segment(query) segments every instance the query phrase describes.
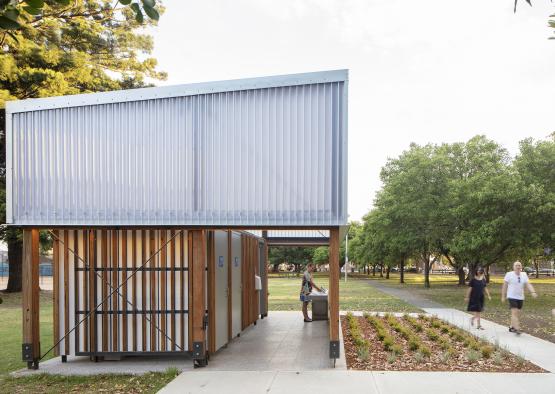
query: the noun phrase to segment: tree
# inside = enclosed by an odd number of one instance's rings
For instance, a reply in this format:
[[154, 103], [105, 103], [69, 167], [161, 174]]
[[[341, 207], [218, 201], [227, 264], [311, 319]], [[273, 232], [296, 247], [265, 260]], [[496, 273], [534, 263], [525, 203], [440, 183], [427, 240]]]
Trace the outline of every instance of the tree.
[[[549, 19], [548, 21], [548, 25], [555, 30], [555, 19]], [[516, 14], [517, 8], [518, 0], [515, 0], [514, 5], [514, 11]], [[525, 0], [531, 7], [532, 5], [532, 4], [531, 0]], [[555, 18], [555, 13], [554, 15], [550, 15], [550, 17], [548, 18]], [[555, 36], [551, 37], [548, 38], [550, 39], [555, 39]]]
[[[0, 31], [12, 36], [14, 30], [22, 29], [26, 22], [38, 23], [45, 18], [57, 18], [63, 20], [71, 13], [71, 0], [54, 0], [50, 1], [40, 0], [0, 0]], [[105, 2], [103, 5], [104, 10], [113, 14], [121, 10], [121, 8], [117, 8], [120, 4], [128, 7], [135, 15], [135, 20], [139, 23], [143, 23], [145, 14], [150, 18], [154, 20], [159, 20], [159, 14], [156, 8], [156, 0], [144, 0], [133, 2], [130, 0], [121, 0], [113, 2]]]
[[538, 141], [527, 139], [520, 142], [520, 151], [514, 162], [515, 167], [524, 185], [536, 195], [537, 199], [534, 204], [529, 204], [525, 212], [526, 216], [526, 221], [529, 225], [527, 230], [529, 238], [529, 245], [535, 260], [555, 245], [555, 132], [546, 139]]
[[329, 248], [326, 246], [321, 246], [314, 249], [312, 258], [315, 264], [327, 264], [329, 261]]
[[[0, 31], [0, 41], [4, 49], [0, 56], [0, 109], [7, 100], [31, 98], [141, 87], [146, 85], [145, 78], [165, 79], [166, 75], [156, 70], [156, 60], [148, 56], [153, 50], [153, 38], [137, 31], [142, 25], [136, 20], [134, 11], [127, 7], [117, 11], [107, 3], [97, 0], [77, 0], [66, 6], [50, 1], [45, 2], [41, 17], [18, 19], [22, 27], [7, 34]], [[21, 291], [21, 258], [22, 248], [21, 231], [3, 227], [0, 237], [8, 243], [8, 252], [10, 264], [10, 277], [8, 283], [8, 291]], [[2, 156], [0, 166], [0, 204], [5, 207], [5, 157]], [[0, 138], [3, 153], [5, 137], [4, 122], [1, 122]], [[144, 24], [150, 25], [156, 22], [149, 18]], [[48, 241], [43, 233], [42, 240]], [[4, 215], [2, 223], [6, 222]]]
[[454, 266], [458, 268], [468, 265], [472, 277], [478, 265], [486, 268], [510, 255], [515, 249], [526, 245], [529, 241], [527, 229], [528, 225], [525, 214], [529, 204], [534, 204], [536, 200], [534, 193], [522, 183], [511, 165], [510, 157], [507, 151], [496, 143], [481, 136], [477, 136], [465, 143], [443, 146], [442, 152], [450, 158], [448, 193], [449, 206], [446, 211], [449, 217], [450, 227], [445, 244], [446, 255], [452, 257]]
[[381, 177], [383, 184], [383, 189], [378, 193], [374, 206], [383, 212], [383, 224], [389, 229], [388, 236], [384, 241], [386, 250], [385, 256], [398, 259], [413, 256], [418, 258], [424, 266], [425, 287], [430, 287], [429, 276], [430, 267], [440, 254], [444, 229], [447, 225], [445, 214], [447, 186], [446, 169], [446, 164], [441, 156], [436, 155], [437, 146], [431, 145], [420, 146], [416, 144], [411, 144], [409, 150], [405, 151], [397, 159], [390, 159], [381, 171]]
[[295, 272], [300, 272], [302, 268], [312, 261], [313, 257], [314, 249], [313, 247], [301, 247], [279, 246], [275, 246], [269, 248], [269, 257], [270, 263], [273, 267], [274, 272], [277, 272], [277, 268], [281, 263], [292, 264], [295, 266]]

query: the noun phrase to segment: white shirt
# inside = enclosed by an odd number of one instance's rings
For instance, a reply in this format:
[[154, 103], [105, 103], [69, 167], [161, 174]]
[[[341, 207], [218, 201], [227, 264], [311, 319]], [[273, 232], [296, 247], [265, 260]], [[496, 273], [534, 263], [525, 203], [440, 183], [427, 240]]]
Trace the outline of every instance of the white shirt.
[[[521, 272], [519, 277], [514, 271], [506, 273], [504, 280], [508, 285], [507, 298], [519, 300], [524, 300], [524, 286], [528, 281], [528, 277], [525, 272]], [[520, 281], [518, 280], [520, 276]]]

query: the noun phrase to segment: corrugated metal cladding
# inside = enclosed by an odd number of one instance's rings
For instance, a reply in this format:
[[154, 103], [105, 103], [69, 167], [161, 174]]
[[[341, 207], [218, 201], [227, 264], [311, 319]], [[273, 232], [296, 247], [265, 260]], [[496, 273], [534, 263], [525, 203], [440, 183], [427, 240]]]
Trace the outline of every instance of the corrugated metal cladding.
[[[329, 230], [271, 230], [267, 231], [267, 238], [329, 238]], [[263, 235], [261, 230], [248, 230], [248, 232], [260, 237]]]
[[95, 105], [78, 104], [49, 106], [19, 104], [19, 112], [8, 110], [9, 178], [8, 222], [20, 225], [238, 225], [242, 226], [305, 225], [341, 225], [347, 222], [347, 71], [343, 79], [326, 82], [325, 73], [317, 73], [318, 79], [302, 74], [307, 82], [281, 86], [279, 76], [262, 88], [254, 88], [248, 82], [233, 90], [211, 86], [210, 93], [156, 98], [156, 88], [147, 90], [151, 94], [141, 94], [142, 99], [107, 102], [103, 93], [104, 103]]

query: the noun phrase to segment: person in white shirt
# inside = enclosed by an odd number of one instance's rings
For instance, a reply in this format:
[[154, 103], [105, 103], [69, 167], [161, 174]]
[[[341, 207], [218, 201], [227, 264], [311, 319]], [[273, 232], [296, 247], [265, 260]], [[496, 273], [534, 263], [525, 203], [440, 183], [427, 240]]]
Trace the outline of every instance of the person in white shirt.
[[503, 284], [501, 302], [504, 303], [506, 298], [509, 302], [511, 313], [509, 331], [520, 335], [520, 312], [522, 308], [524, 299], [524, 286], [526, 286], [535, 299], [537, 295], [533, 287], [530, 283], [527, 274], [522, 271], [522, 266], [521, 262], [517, 261], [513, 265], [513, 271], [506, 273]]

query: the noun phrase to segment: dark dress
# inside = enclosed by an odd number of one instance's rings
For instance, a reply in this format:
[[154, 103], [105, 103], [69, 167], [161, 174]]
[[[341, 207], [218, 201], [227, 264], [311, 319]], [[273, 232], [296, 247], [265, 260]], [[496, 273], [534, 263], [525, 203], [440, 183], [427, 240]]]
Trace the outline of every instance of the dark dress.
[[484, 307], [484, 290], [486, 286], [486, 282], [485, 278], [481, 280], [473, 278], [469, 283], [470, 288], [471, 286], [471, 291], [468, 304], [467, 311], [476, 312], [482, 312]]

